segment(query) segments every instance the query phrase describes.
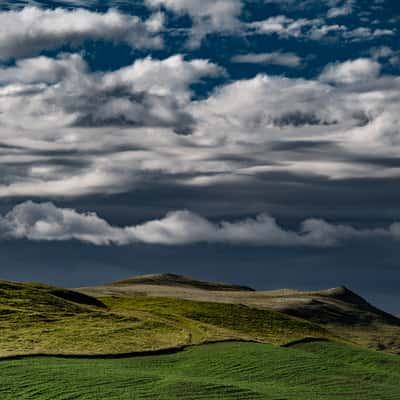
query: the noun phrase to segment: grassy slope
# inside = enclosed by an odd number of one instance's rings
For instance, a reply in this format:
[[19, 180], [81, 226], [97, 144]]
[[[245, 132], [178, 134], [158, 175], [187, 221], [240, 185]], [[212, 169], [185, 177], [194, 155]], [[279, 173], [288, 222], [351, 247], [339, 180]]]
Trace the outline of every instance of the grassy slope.
[[237, 339], [244, 340], [251, 340], [275, 344], [282, 344], [306, 337], [327, 337], [331, 336], [323, 329], [310, 323], [269, 310], [261, 310], [240, 305], [222, 304], [188, 301], [177, 299], [150, 298], [141, 296], [129, 298], [105, 298], [101, 301], [69, 291], [42, 285], [0, 282], [0, 357], [22, 354], [70, 354], [75, 355], [118, 354], [178, 347], [190, 344]]
[[119, 399], [154, 399], [165, 400], [216, 399], [327, 400], [396, 400], [400, 398], [400, 359], [396, 356], [373, 352], [333, 343], [311, 343], [288, 348], [249, 343], [225, 343], [190, 348], [178, 354], [112, 360], [37, 358], [0, 362], [0, 398], [6, 400], [43, 399]]
[[[363, 299], [344, 287], [318, 292], [305, 292], [293, 290], [261, 291], [252, 292], [239, 291], [201, 290], [197, 287], [179, 287], [166, 281], [162, 276], [153, 276], [151, 280], [138, 278], [128, 280], [123, 284], [116, 283], [109, 285], [79, 289], [80, 292], [95, 296], [107, 296], [128, 297], [139, 294], [151, 297], [162, 297], [177, 298], [198, 301], [209, 301], [221, 303], [242, 304], [252, 307], [272, 309], [316, 323], [335, 334], [364, 347], [400, 354], [400, 319], [385, 313], [369, 304]], [[161, 281], [157, 284], [153, 284], [157, 279]]]

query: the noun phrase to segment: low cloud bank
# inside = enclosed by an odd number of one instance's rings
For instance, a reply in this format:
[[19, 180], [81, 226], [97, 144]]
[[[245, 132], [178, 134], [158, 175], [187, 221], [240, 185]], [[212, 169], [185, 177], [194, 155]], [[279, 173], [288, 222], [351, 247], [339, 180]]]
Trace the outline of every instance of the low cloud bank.
[[233, 222], [222, 221], [215, 223], [189, 211], [176, 211], [168, 213], [164, 218], [133, 226], [119, 227], [113, 226], [94, 213], [80, 213], [73, 209], [59, 208], [52, 203], [36, 203], [28, 201], [15, 206], [10, 212], [0, 217], [0, 240], [23, 239], [38, 241], [59, 241], [76, 240], [97, 245], [127, 245], [140, 243], [164, 245], [180, 245], [200, 243], [221, 243], [235, 245], [328, 247], [339, 245], [349, 240], [389, 238], [395, 240], [400, 238], [400, 223], [395, 223], [387, 228], [371, 229], [357, 229], [348, 225], [336, 225], [317, 219], [308, 219], [302, 222], [298, 230], [287, 230], [279, 225], [275, 219], [267, 214], [261, 214], [256, 217]]

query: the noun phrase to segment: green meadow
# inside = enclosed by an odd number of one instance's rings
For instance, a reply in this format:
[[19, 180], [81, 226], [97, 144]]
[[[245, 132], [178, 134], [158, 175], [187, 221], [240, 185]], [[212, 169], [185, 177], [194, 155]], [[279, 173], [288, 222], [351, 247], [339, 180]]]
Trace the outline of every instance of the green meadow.
[[154, 399], [164, 400], [187, 399], [230, 399], [319, 400], [398, 400], [400, 396], [400, 359], [396, 356], [328, 342], [316, 342], [284, 348], [266, 344], [244, 343], [224, 343], [191, 347], [175, 354], [114, 359], [71, 359], [46, 357], [6, 360], [0, 361], [0, 398], [4, 400], [19, 399], [57, 400], [78, 399], [86, 400], [103, 399], [127, 400]]

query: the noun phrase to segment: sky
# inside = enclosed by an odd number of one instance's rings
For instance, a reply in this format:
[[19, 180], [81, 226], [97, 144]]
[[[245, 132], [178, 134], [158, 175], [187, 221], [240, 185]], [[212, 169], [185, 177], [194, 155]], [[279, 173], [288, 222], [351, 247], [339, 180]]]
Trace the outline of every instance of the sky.
[[394, 0], [129, 0], [25, 0], [0, 2], [0, 279], [37, 281], [70, 287], [99, 284], [140, 274], [170, 272], [199, 278], [245, 284], [260, 289], [294, 288], [313, 290], [345, 285], [392, 313], [400, 314], [400, 184], [400, 4]]

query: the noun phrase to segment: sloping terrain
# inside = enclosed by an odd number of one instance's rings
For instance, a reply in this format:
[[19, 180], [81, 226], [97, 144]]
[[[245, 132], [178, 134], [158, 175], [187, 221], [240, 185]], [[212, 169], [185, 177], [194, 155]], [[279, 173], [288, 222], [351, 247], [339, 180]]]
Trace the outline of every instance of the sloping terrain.
[[[305, 292], [287, 289], [274, 291], [218, 290], [203, 289], [195, 285], [191, 286], [187, 278], [185, 286], [173, 283], [173, 275], [169, 275], [169, 280], [164, 279], [164, 275], [152, 276], [152, 280], [137, 278], [127, 280], [122, 283], [116, 283], [95, 287], [77, 289], [81, 292], [97, 297], [105, 297], [109, 296], [126, 297], [137, 295], [152, 297], [165, 297], [201, 301], [208, 301], [220, 303], [239, 304], [260, 308], [273, 310], [301, 318], [320, 325], [335, 335], [340, 336], [354, 343], [373, 349], [396, 353], [400, 353], [400, 320], [393, 316], [378, 309], [350, 290], [344, 287], [315, 292]], [[179, 276], [177, 280], [182, 280]]]
[[400, 357], [392, 355], [363, 350], [349, 346], [319, 342], [285, 348], [253, 343], [227, 343], [193, 347], [177, 354], [118, 359], [83, 359], [33, 358], [0, 362], [0, 399], [5, 400], [43, 400], [52, 399], [65, 400], [69, 399], [92, 400], [98, 399], [119, 400], [135, 399], [184, 400], [246, 400], [266, 399], [277, 400], [394, 400], [400, 399]]
[[255, 308], [244, 305], [189, 301], [189, 300], [143, 296], [94, 298], [77, 292], [43, 285], [6, 282], [0, 282], [0, 357], [34, 354], [85, 355], [108, 355], [181, 348], [188, 345], [219, 341], [233, 340], [254, 341], [279, 345], [308, 337], [329, 338], [333, 336], [317, 325], [295, 317], [291, 317], [272, 310]]

